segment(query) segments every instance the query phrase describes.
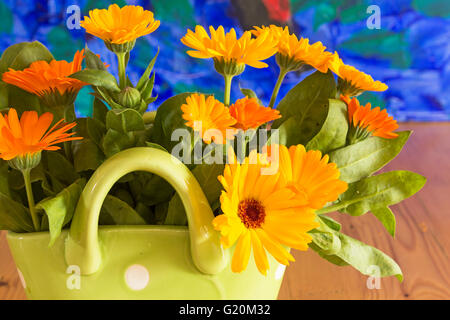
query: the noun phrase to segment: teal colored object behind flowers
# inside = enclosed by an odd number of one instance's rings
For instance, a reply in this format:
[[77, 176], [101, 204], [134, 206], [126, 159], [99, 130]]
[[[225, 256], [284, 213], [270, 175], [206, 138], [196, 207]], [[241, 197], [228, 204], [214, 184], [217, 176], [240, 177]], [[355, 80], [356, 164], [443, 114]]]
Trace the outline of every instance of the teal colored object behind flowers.
[[[182, 37], [187, 28], [192, 28], [195, 24], [234, 27], [240, 30], [251, 21], [260, 22], [262, 16], [268, 16], [267, 23], [288, 23], [295, 32], [314, 41], [321, 41], [332, 51], [337, 50], [346, 63], [353, 65], [389, 85], [389, 90], [381, 94], [366, 93], [362, 98], [362, 102], [370, 101], [383, 107], [398, 120], [437, 121], [450, 120], [450, 45], [448, 41], [450, 33], [450, 3], [444, 0], [342, 1], [278, 0], [253, 0], [246, 3], [255, 10], [243, 10], [243, 1], [172, 0], [169, 7], [163, 0], [127, 1], [116, 1], [119, 5], [132, 4], [140, 5], [155, 12], [155, 17], [163, 22], [158, 32], [138, 40], [137, 48], [133, 53], [129, 70], [131, 79], [136, 81], [147, 65], [148, 59], [154, 55], [158, 46], [162, 49], [158, 61], [155, 91], [160, 97], [150, 108], [155, 109], [167, 98], [180, 92], [197, 91], [219, 93], [222, 80], [218, 75], [209, 72], [211, 61], [192, 60], [183, 52], [187, 49], [177, 40]], [[56, 59], [65, 59], [84, 46], [85, 38], [91, 50], [101, 55], [102, 59], [111, 65], [112, 73], [117, 69], [113, 54], [108, 52], [101, 41], [85, 34], [84, 29], [70, 30], [66, 27], [67, 8], [72, 5], [79, 5], [83, 17], [91, 9], [109, 6], [110, 1], [75, 0], [71, 1], [3, 0], [0, 4], [0, 51], [17, 42], [37, 40], [45, 44], [54, 54]], [[269, 102], [271, 89], [277, 77], [277, 68], [271, 63], [272, 67], [242, 75], [233, 88], [233, 96], [240, 99], [239, 85], [244, 88], [254, 88], [265, 104]], [[370, 14], [366, 12], [369, 5], [379, 5], [381, 12], [381, 29], [369, 30], [365, 23]], [[89, 114], [92, 100], [89, 94], [90, 89], [85, 88], [77, 101], [77, 111], [82, 114]], [[290, 74], [287, 81], [292, 84], [282, 87], [281, 97], [307, 73], [302, 75]]]

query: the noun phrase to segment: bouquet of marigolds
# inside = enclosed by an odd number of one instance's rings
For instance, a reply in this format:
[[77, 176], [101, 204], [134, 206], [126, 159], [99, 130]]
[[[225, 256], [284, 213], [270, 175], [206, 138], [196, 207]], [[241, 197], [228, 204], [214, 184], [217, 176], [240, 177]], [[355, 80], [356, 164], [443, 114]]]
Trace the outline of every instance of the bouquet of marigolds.
[[[395, 234], [395, 216], [389, 207], [417, 193], [425, 183], [425, 177], [406, 171], [393, 171], [375, 174], [401, 152], [410, 135], [410, 131], [396, 132], [397, 122], [383, 110], [370, 104], [361, 105], [356, 97], [365, 91], [386, 91], [388, 86], [340, 60], [337, 52], [331, 53], [319, 42], [313, 43], [290, 32], [287, 27], [261, 26], [245, 32], [239, 37], [234, 29], [195, 26], [195, 30], [188, 30], [181, 42], [191, 49], [186, 53], [194, 58], [212, 59], [211, 67], [224, 79], [224, 96], [195, 92], [182, 93], [161, 102], [156, 112], [146, 112], [149, 105], [158, 99], [153, 94], [156, 54], [136, 84], [127, 77], [127, 67], [136, 39], [156, 32], [161, 22], [154, 19], [154, 14], [138, 6], [111, 6], [107, 9], [90, 11], [80, 24], [86, 32], [100, 38], [117, 57], [118, 75], [111, 74], [100, 56], [86, 48], [76, 52], [71, 62], [59, 61], [39, 42], [15, 44], [4, 51], [0, 61], [0, 162], [0, 229], [21, 233], [49, 231], [52, 245], [64, 229], [69, 227], [79, 198], [87, 181], [104, 161], [123, 150], [136, 147], [156, 148], [169, 153], [183, 162], [198, 180], [215, 215], [213, 226], [220, 236], [223, 248], [235, 247], [230, 266], [233, 272], [243, 272], [252, 258], [261, 274], [266, 274], [269, 268], [268, 257], [273, 256], [280, 264], [287, 265], [294, 260], [291, 249], [316, 251], [322, 258], [340, 266], [351, 265], [365, 275], [372, 275], [374, 265], [379, 268], [379, 276], [395, 276], [402, 280], [401, 268], [392, 259], [380, 251], [340, 232], [341, 224], [326, 215], [335, 211], [353, 216], [371, 213], [383, 224], [391, 235]], [[187, 221], [182, 201], [170, 184], [157, 175], [141, 172], [124, 175], [114, 186], [104, 201], [100, 216], [100, 225], [186, 225]], [[264, 61], [274, 55], [280, 71], [269, 104], [264, 106], [252, 89], [241, 89], [242, 97], [230, 97], [232, 81], [245, 71], [269, 67]], [[73, 108], [79, 89], [90, 85], [94, 98], [91, 117], [77, 118]], [[286, 75], [305, 67], [317, 70], [296, 85], [282, 98], [277, 95]]]

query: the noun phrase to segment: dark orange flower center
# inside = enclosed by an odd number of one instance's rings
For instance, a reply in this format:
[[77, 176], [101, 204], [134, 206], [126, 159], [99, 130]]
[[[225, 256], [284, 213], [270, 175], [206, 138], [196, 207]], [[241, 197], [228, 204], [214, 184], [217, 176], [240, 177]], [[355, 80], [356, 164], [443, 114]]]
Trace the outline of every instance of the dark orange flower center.
[[260, 202], [254, 199], [247, 199], [240, 202], [238, 208], [238, 215], [241, 220], [246, 228], [252, 229], [260, 227], [264, 222], [266, 214], [264, 207]]

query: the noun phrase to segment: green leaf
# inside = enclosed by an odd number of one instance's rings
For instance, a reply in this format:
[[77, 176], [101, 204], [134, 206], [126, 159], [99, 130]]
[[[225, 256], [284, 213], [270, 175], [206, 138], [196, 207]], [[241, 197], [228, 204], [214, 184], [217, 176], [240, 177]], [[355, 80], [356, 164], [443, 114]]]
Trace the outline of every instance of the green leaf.
[[63, 190], [54, 197], [42, 201], [36, 205], [36, 208], [45, 211], [48, 219], [50, 234], [50, 241], [49, 246], [53, 245], [61, 233], [61, 231], [71, 220], [75, 211], [78, 201], [86, 182], [85, 179], [79, 179], [68, 187]]
[[109, 129], [103, 139], [103, 150], [107, 157], [110, 157], [115, 154], [123, 150], [134, 147], [135, 143], [132, 133], [125, 134], [112, 129]]
[[262, 103], [260, 99], [259, 99], [257, 95], [253, 90], [246, 88], [240, 88], [240, 90], [242, 93], [243, 94], [250, 99], [252, 98], [256, 98], [257, 99], [259, 104], [262, 105]]
[[157, 58], [159, 54], [159, 47], [158, 50], [156, 54], [147, 67], [145, 71], [141, 77], [136, 87], [142, 94], [145, 84], [148, 80], [155, 64]]
[[0, 82], [0, 110], [7, 109], [9, 108], [9, 103], [8, 90], [8, 86], [6, 83]]
[[330, 228], [336, 231], [340, 231], [341, 229], [341, 224], [333, 219], [325, 215], [319, 215], [319, 217], [323, 223], [324, 223]]
[[97, 87], [103, 88], [110, 91], [115, 92], [120, 92], [120, 89], [118, 85], [115, 77], [106, 71], [104, 70], [86, 69], [75, 73], [69, 76], [71, 78], [77, 79]]
[[104, 64], [101, 60], [99, 56], [98, 56], [89, 49], [86, 44], [85, 53], [85, 58], [86, 66], [88, 69], [101, 70], [106, 70], [106, 68]]
[[371, 212], [383, 225], [392, 237], [395, 237], [396, 223], [395, 215], [389, 207], [384, 207], [386, 208], [380, 208], [371, 210]]
[[8, 95], [8, 107], [15, 108], [19, 114], [25, 111], [36, 110], [34, 111], [40, 112], [41, 108], [39, 100], [37, 96], [27, 92], [19, 88], [12, 85], [7, 85]]
[[11, 194], [9, 184], [9, 166], [7, 162], [5, 161], [0, 159], [0, 193], [4, 194], [6, 196], [11, 197]]
[[[221, 193], [222, 187], [220, 183], [217, 179], [219, 175], [223, 174], [224, 169], [224, 165], [216, 164], [199, 164], [191, 171], [199, 183], [210, 205], [216, 202], [219, 198]], [[181, 198], [176, 194], [169, 203], [168, 213], [164, 224], [169, 225], [187, 225], [187, 218]]]
[[372, 137], [357, 143], [334, 151], [329, 154], [330, 158], [330, 161], [336, 163], [340, 171], [340, 179], [349, 183], [354, 182], [371, 175], [375, 172], [379, 170], [397, 156], [410, 137], [411, 131], [398, 132], [399, 136], [395, 139], [387, 139], [376, 137]]
[[85, 138], [83, 140], [73, 141], [72, 145], [74, 161], [74, 166], [77, 172], [81, 172], [91, 170], [95, 170], [101, 165], [105, 158], [104, 154], [96, 144], [91, 139]]
[[52, 55], [48, 49], [41, 43], [37, 41], [32, 42], [25, 42], [16, 44], [11, 46], [4, 51], [0, 60], [0, 74], [7, 71], [9, 67], [15, 70], [22, 70], [30, 66], [30, 64], [36, 61], [43, 60], [49, 62], [54, 59]]
[[49, 176], [53, 177], [67, 185], [73, 184], [76, 180], [80, 178], [73, 165], [67, 160], [65, 156], [58, 152], [47, 152], [43, 157], [43, 162], [45, 165], [45, 172], [47, 172]]
[[[277, 129], [285, 122], [293, 118], [296, 122], [289, 125], [290, 130], [284, 130], [292, 137], [286, 138], [293, 144], [305, 144], [317, 134], [325, 121], [327, 113], [328, 100], [335, 97], [336, 93], [336, 85], [333, 74], [330, 71], [325, 74], [318, 71], [303, 80], [287, 93], [285, 97], [280, 102], [277, 108], [283, 117], [273, 123], [272, 128]], [[283, 135], [280, 131], [280, 137]]]
[[168, 202], [173, 196], [175, 191], [169, 183], [165, 180], [159, 176], [150, 174], [143, 172], [139, 172], [133, 180], [129, 182], [130, 187], [136, 202], [141, 202], [148, 206], [153, 206], [164, 202]]
[[94, 118], [88, 118], [87, 121], [87, 129], [90, 139], [94, 142], [101, 148], [102, 146], [103, 137], [106, 133], [106, 128], [105, 124], [98, 120]]
[[21, 204], [11, 199], [7, 196], [0, 192], [0, 230], [6, 230], [18, 233], [29, 232], [33, 232], [34, 228], [28, 208], [25, 207]]
[[329, 99], [329, 106], [327, 112], [327, 116], [320, 130], [314, 138], [308, 142], [306, 149], [311, 150], [319, 150], [323, 153], [327, 153], [332, 150], [345, 146], [348, 129], [347, 110], [347, 106], [341, 101], [333, 99]]
[[94, 99], [93, 108], [93, 113], [92, 118], [93, 118], [103, 123], [106, 123], [106, 117], [107, 113], [109, 110], [108, 108], [100, 99], [96, 98]]
[[142, 115], [138, 111], [131, 109], [126, 109], [122, 110], [112, 110], [108, 111], [106, 119], [106, 128], [115, 130], [122, 133], [128, 133], [132, 131], [140, 131], [145, 129], [144, 125], [144, 121]]
[[102, 224], [127, 225], [145, 225], [146, 221], [131, 207], [125, 202], [111, 195], [107, 195], [103, 204], [101, 212], [101, 216]]
[[152, 77], [147, 81], [146, 82], [143, 89], [142, 88], [141, 93], [142, 99], [147, 103], [145, 104], [149, 103], [150, 100], [153, 99], [152, 96], [155, 80], [155, 73], [153, 73]]
[[158, 108], [154, 123], [154, 127], [153, 132], [152, 141], [162, 146], [166, 149], [171, 152], [174, 145], [178, 143], [177, 141], [173, 142], [171, 138], [173, 131], [179, 128], [188, 128], [184, 125], [186, 121], [181, 117], [183, 113], [180, 106], [186, 103], [186, 98], [193, 93], [183, 93], [172, 97], [163, 102], [159, 108]]
[[[321, 227], [310, 233], [313, 237], [313, 243], [309, 246], [318, 253], [320, 256], [335, 264], [340, 266], [351, 265], [360, 272], [365, 275], [381, 277], [396, 276], [401, 282], [403, 279], [402, 271], [396, 262], [391, 258], [379, 250], [341, 233], [330, 228], [320, 219]], [[328, 255], [329, 248], [333, 248], [332, 253]], [[338, 251], [336, 243], [339, 241], [340, 246]], [[330, 234], [334, 235], [331, 238]]]
[[168, 152], [166, 149], [158, 144], [149, 142], [146, 142], [146, 146], [149, 147], [158, 149], [163, 151]]
[[338, 211], [347, 213], [353, 216], [359, 216], [364, 214], [371, 210], [380, 209], [398, 203], [407, 198], [413, 195], [423, 187], [427, 179], [419, 174], [407, 171], [393, 171], [374, 176], [349, 184], [348, 190], [340, 196], [339, 205], [344, 207]]

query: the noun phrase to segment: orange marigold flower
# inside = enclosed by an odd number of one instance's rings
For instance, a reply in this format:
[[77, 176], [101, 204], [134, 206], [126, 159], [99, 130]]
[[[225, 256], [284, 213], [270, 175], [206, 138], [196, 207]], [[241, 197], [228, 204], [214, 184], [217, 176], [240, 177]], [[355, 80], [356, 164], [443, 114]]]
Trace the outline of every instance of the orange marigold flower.
[[311, 66], [323, 73], [328, 71], [329, 64], [332, 58], [332, 53], [326, 51], [326, 48], [320, 41], [309, 45], [309, 39], [305, 38], [299, 38], [294, 34], [290, 34], [288, 27], [283, 28], [275, 25], [271, 25], [267, 27], [264, 26], [260, 27], [255, 26], [252, 32], [254, 35], [258, 36], [265, 32], [269, 32], [270, 36], [277, 41], [278, 54], [277, 55], [277, 61], [280, 66], [287, 71], [294, 71], [306, 64]]
[[[209, 144], [212, 140], [217, 144], [223, 144], [232, 137], [226, 135], [235, 131], [232, 127], [237, 121], [231, 116], [228, 108], [221, 102], [217, 100], [212, 96], [205, 97], [205, 95], [194, 93], [186, 99], [186, 103], [181, 106], [181, 110], [183, 111], [182, 119], [187, 120], [186, 125], [194, 129], [194, 131], [199, 131], [204, 141]], [[217, 130], [217, 132], [213, 132], [212, 130]], [[212, 133], [218, 133], [221, 135], [214, 134]]]
[[326, 203], [336, 201], [341, 193], [345, 192], [348, 187], [347, 183], [339, 179], [340, 173], [335, 163], [329, 162], [329, 155], [322, 156], [321, 152], [317, 150], [313, 150], [307, 151], [303, 145], [292, 146], [288, 149], [285, 145], [278, 145], [279, 155], [279, 162], [281, 177], [281, 183], [287, 185], [297, 193], [296, 201], [299, 201], [299, 205], [314, 209], [321, 209]]
[[76, 52], [72, 62], [53, 60], [49, 63], [45, 61], [38, 61], [34, 62], [27, 68], [21, 71], [11, 69], [3, 74], [2, 79], [5, 82], [18, 87], [26, 91], [38, 96], [48, 105], [52, 106], [57, 105], [62, 106], [69, 105], [73, 103], [80, 89], [88, 84], [79, 80], [68, 77], [81, 70], [84, 57], [84, 50]]
[[[222, 62], [231, 63], [241, 67], [248, 65], [257, 68], [264, 68], [269, 66], [261, 61], [270, 57], [276, 53], [276, 41], [270, 37], [268, 32], [264, 32], [256, 38], [251, 38], [251, 32], [247, 31], [243, 33], [242, 37], [237, 38], [236, 31], [232, 28], [227, 34], [221, 25], [216, 30], [211, 25], [209, 28], [211, 36], [210, 37], [202, 26], [196, 26], [195, 32], [188, 30], [186, 35], [181, 40], [181, 42], [192, 49], [186, 52], [191, 56], [197, 58], [212, 58], [216, 61], [216, 66]], [[227, 73], [227, 70], [217, 70], [222, 74]]]
[[[314, 210], [306, 207], [297, 200], [298, 190], [282, 183], [280, 173], [271, 175], [264, 175], [261, 170], [269, 165], [262, 155], [253, 150], [241, 165], [233, 154], [230, 163], [226, 165], [223, 175], [218, 178], [224, 188], [220, 200], [223, 213], [213, 220], [213, 227], [221, 233], [221, 242], [224, 247], [228, 248], [237, 243], [234, 251], [231, 266], [233, 272], [241, 272], [246, 269], [252, 250], [256, 266], [261, 273], [266, 275], [269, 268], [267, 253], [271, 255], [281, 264], [287, 265], [295, 259], [284, 246], [302, 250], [308, 250], [308, 244], [312, 239], [308, 232], [318, 226]], [[283, 162], [280, 169], [285, 170]]]
[[373, 109], [372, 110], [370, 102], [363, 106], [361, 106], [357, 98], [352, 99], [346, 96], [341, 95], [341, 100], [347, 104], [348, 108], [348, 115], [351, 126], [348, 139], [352, 143], [354, 143], [365, 139], [370, 135], [388, 139], [393, 139], [399, 136], [394, 131], [399, 127], [397, 121], [393, 119], [393, 117], [388, 115], [387, 111], [385, 109], [381, 110], [379, 106]]
[[245, 98], [237, 100], [234, 104], [229, 107], [231, 116], [237, 120], [237, 122], [235, 125], [236, 128], [245, 130], [252, 129], [256, 129], [263, 124], [281, 118], [280, 111], [267, 107], [265, 107], [259, 104], [257, 98], [251, 98], [245, 97]]
[[149, 34], [155, 31], [160, 26], [160, 21], [154, 19], [154, 15], [151, 11], [145, 10], [140, 6], [127, 5], [121, 8], [116, 4], [111, 4], [108, 9], [97, 9], [89, 11], [89, 17], [86, 16], [81, 22], [81, 26], [86, 29], [86, 32], [104, 40], [108, 44], [118, 44], [133, 43], [138, 38]]
[[70, 131], [77, 123], [63, 124], [63, 120], [58, 121], [54, 126], [50, 128], [54, 115], [48, 112], [39, 117], [36, 111], [27, 111], [22, 114], [20, 121], [16, 109], [10, 108], [8, 115], [4, 116], [0, 113], [0, 158], [6, 160], [11, 160], [17, 157], [21, 157], [32, 156], [44, 150], [58, 150], [61, 148], [55, 145], [63, 142], [82, 139], [82, 137], [72, 137], [75, 133]]
[[335, 53], [332, 60], [330, 62], [329, 68], [339, 77], [338, 82], [338, 90], [342, 95], [349, 96], [357, 96], [366, 91], [384, 91], [388, 89], [387, 85], [379, 81], [375, 81], [371, 76], [363, 72], [358, 70], [352, 66], [346, 65], [339, 57], [337, 53]]

